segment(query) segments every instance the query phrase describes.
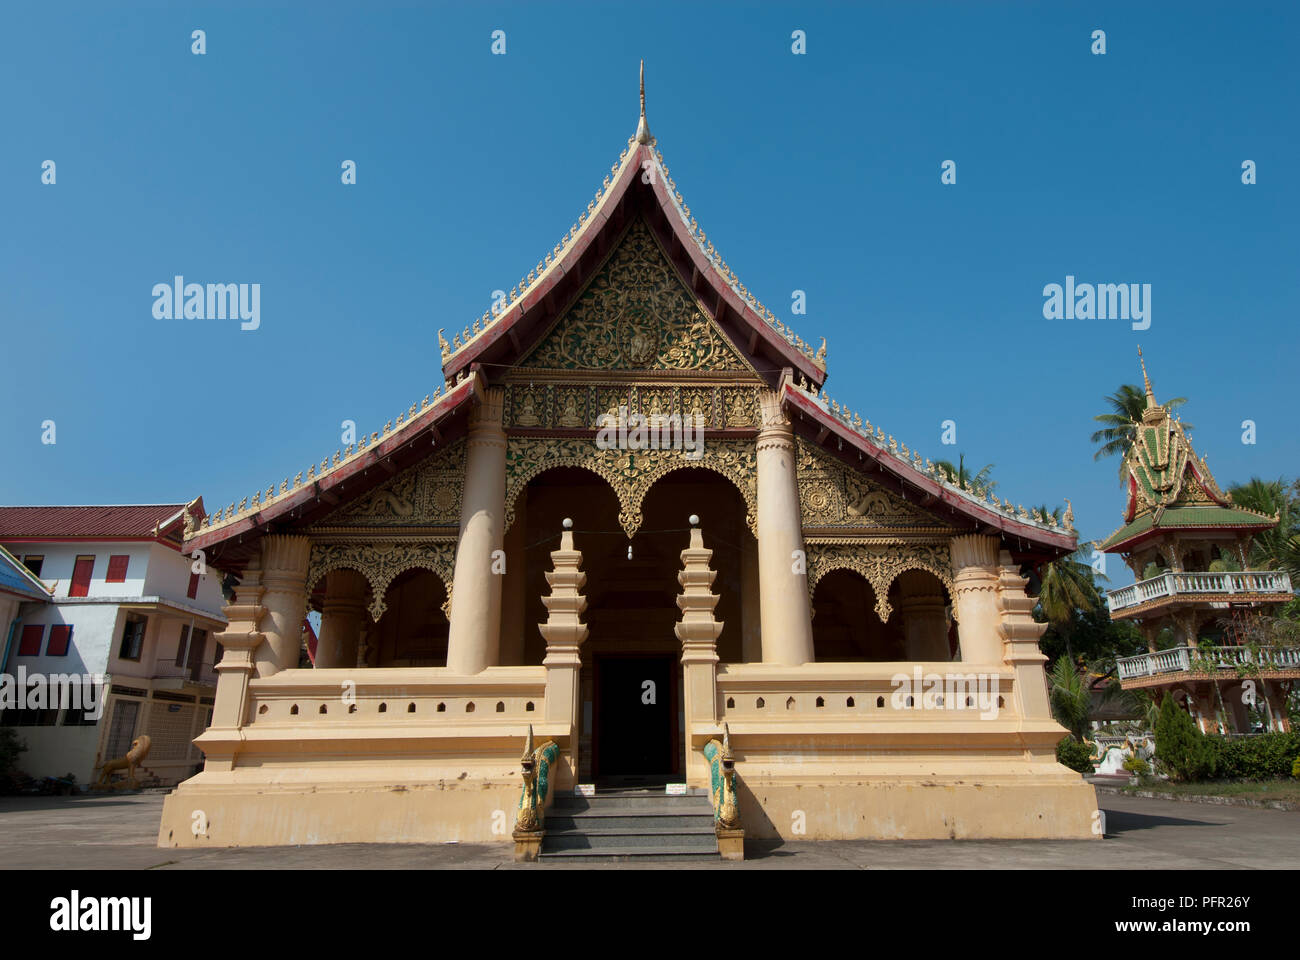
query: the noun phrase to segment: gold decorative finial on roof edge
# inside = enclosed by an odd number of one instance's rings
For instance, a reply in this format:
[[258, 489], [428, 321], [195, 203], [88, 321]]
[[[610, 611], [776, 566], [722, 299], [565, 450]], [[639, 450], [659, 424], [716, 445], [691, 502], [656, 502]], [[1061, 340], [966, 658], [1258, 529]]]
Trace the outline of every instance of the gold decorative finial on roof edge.
[[640, 114], [638, 126], [635, 138], [636, 142], [642, 144], [655, 144], [655, 138], [651, 135], [646, 116], [645, 105], [644, 60], [642, 58], [640, 68]]
[[1160, 408], [1155, 400], [1153, 390], [1146, 368], [1141, 348], [1139, 344], [1138, 349], [1139, 362], [1142, 370], [1144, 386], [1146, 398], [1146, 411], [1152, 411]]

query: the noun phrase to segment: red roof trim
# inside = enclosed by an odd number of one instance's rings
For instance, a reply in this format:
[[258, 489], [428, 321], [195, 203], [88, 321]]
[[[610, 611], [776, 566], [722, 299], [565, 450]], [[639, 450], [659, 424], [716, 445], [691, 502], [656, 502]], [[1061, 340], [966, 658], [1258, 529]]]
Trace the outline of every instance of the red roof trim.
[[197, 549], [206, 549], [262, 527], [288, 514], [298, 507], [316, 500], [321, 494], [332, 490], [358, 474], [375, 466], [397, 450], [428, 434], [440, 423], [455, 413], [470, 397], [483, 395], [482, 376], [476, 372], [451, 389], [436, 403], [410, 419], [398, 430], [357, 457], [286, 496], [276, 499], [268, 506], [235, 521], [201, 533], [183, 542], [183, 552], [188, 554]]
[[1013, 536], [1053, 550], [1072, 551], [1077, 548], [1077, 536], [1061, 532], [1048, 531], [980, 506], [917, 470], [911, 463], [895, 456], [873, 444], [825, 410], [807, 394], [787, 382], [782, 386], [781, 397], [782, 403], [848, 443], [900, 479], [932, 496], [974, 522], [997, 529], [1007, 536]]

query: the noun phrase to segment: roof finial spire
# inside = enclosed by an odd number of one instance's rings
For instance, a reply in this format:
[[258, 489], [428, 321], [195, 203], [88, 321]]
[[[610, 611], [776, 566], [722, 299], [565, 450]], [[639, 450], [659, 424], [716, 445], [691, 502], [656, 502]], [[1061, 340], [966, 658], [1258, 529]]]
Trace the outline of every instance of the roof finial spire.
[[640, 116], [635, 139], [638, 144], [654, 144], [654, 139], [650, 132], [645, 112], [644, 58], [642, 59], [640, 69]]
[[1139, 359], [1143, 375], [1146, 398], [1146, 409], [1151, 410], [1158, 406], [1155, 400], [1151, 383], [1148, 376], [1143, 357], [1140, 345], [1138, 347]]

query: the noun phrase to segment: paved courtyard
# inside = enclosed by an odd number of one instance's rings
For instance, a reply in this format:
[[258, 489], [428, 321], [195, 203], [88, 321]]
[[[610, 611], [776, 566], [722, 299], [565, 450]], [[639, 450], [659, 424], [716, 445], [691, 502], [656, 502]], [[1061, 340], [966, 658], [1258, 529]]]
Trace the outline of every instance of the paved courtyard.
[[[1107, 830], [1105, 841], [857, 841], [790, 843], [769, 849], [754, 849], [746, 862], [690, 864], [705, 869], [976, 869], [999, 868], [1123, 869], [1247, 869], [1300, 867], [1300, 812], [1209, 805], [1102, 794]], [[155, 844], [163, 793], [77, 798], [0, 798], [0, 866], [7, 869], [122, 868], [145, 869], [356, 869], [364, 868], [583, 869], [570, 864], [514, 865], [508, 845], [436, 844], [360, 844], [238, 849], [158, 849]], [[651, 867], [682, 868], [682, 864], [603, 863], [602, 867], [620, 869]]]

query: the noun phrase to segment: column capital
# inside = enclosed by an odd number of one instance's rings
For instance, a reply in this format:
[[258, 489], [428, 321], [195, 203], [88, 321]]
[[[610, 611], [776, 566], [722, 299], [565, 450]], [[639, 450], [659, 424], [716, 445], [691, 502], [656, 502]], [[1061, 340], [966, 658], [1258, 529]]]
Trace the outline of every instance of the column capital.
[[498, 434], [503, 433], [504, 390], [501, 386], [488, 387], [483, 393], [482, 400], [471, 407], [468, 420], [471, 436], [477, 433]]
[[779, 391], [763, 390], [759, 393], [760, 405], [760, 429], [756, 444], [758, 450], [774, 448], [783, 449], [793, 449], [794, 439], [792, 426], [782, 408]]
[[996, 575], [1000, 542], [1000, 538], [996, 536], [969, 534], [953, 537], [950, 543], [950, 549], [954, 574], [959, 574], [970, 568], [979, 568], [979, 572], [984, 572]]

